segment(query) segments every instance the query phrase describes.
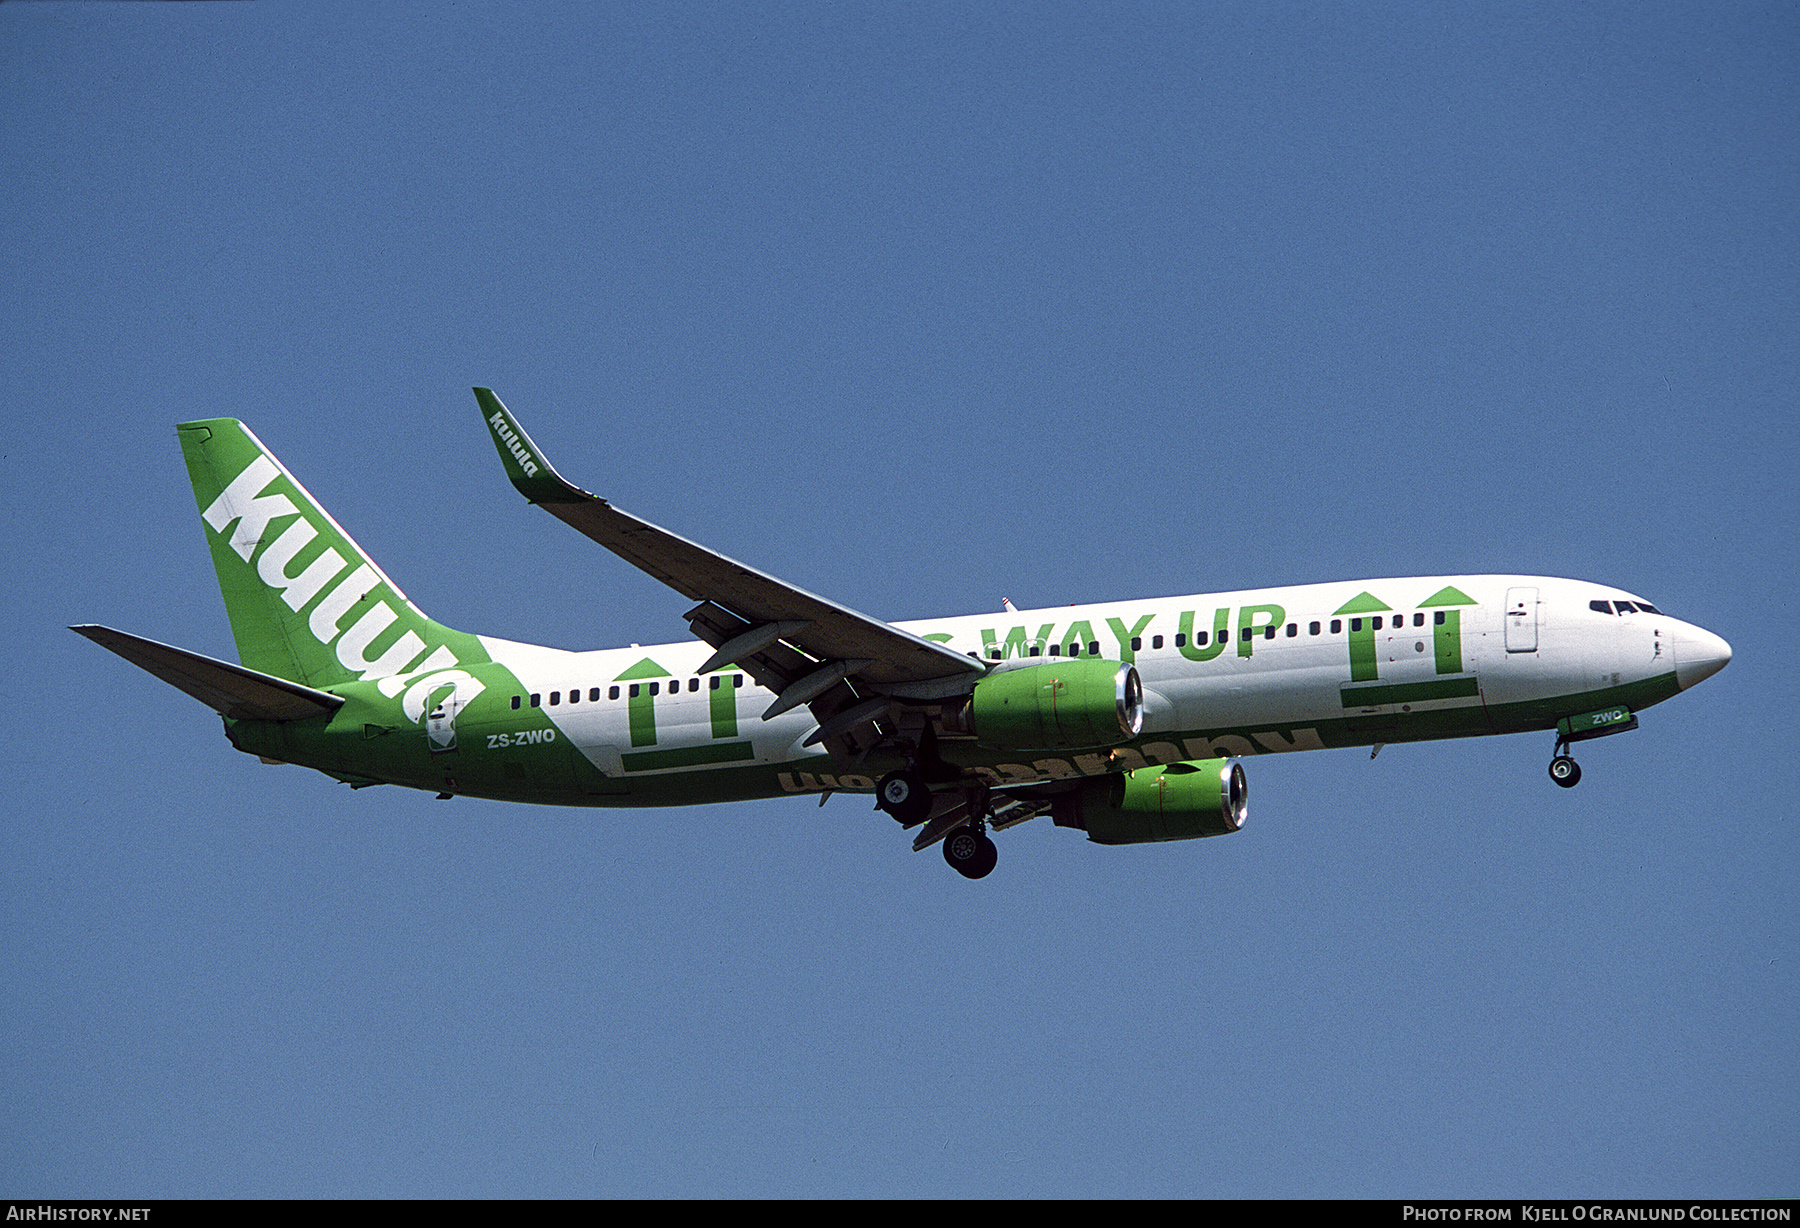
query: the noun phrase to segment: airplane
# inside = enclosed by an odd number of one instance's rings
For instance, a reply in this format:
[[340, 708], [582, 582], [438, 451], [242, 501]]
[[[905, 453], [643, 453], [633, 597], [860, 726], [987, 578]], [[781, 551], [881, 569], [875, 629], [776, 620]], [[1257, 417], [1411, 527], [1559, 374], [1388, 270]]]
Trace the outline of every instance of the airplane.
[[1581, 779], [1572, 744], [1637, 729], [1639, 713], [1719, 672], [1732, 656], [1727, 641], [1616, 587], [1523, 574], [1387, 578], [1090, 604], [891, 623], [848, 609], [653, 525], [565, 481], [491, 389], [474, 389], [508, 479], [521, 495], [696, 603], [685, 614], [693, 642], [573, 652], [456, 631], [424, 615], [244, 424], [229, 418], [180, 423], [177, 429], [241, 663], [229, 663], [94, 624], [73, 629], [215, 709], [233, 746], [266, 762], [306, 765], [355, 788], [388, 783], [454, 796], [595, 807], [660, 807], [795, 795], [863, 794], [969, 879], [985, 877], [998, 861], [990, 834], [1043, 815], [1103, 846], [1202, 838], [1240, 831], [1249, 813], [1244, 757], [1483, 735], [1555, 731], [1549, 776], [1565, 789]]

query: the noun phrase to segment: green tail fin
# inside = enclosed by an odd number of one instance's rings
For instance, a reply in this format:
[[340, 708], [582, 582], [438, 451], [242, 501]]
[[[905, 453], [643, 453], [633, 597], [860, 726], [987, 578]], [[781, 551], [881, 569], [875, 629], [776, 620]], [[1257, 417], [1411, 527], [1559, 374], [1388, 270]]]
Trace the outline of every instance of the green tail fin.
[[318, 687], [394, 676], [489, 660], [477, 638], [439, 625], [420, 612], [243, 423], [227, 418], [179, 424], [177, 429], [242, 664], [249, 669]]

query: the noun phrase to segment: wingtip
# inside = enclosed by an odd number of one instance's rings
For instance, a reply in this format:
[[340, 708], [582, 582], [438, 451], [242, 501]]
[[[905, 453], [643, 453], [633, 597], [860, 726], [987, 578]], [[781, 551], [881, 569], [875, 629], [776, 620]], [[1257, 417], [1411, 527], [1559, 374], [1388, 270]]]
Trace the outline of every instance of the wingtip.
[[512, 484], [530, 503], [576, 502], [594, 498], [561, 477], [512, 413], [490, 389], [475, 387], [474, 392], [493, 441]]

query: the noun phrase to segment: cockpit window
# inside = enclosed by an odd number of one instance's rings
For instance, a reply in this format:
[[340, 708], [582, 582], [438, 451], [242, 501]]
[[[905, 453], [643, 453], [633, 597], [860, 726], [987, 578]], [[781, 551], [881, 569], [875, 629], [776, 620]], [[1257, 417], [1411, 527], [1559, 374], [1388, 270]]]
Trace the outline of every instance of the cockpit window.
[[1662, 612], [1649, 603], [1640, 600], [1636, 601], [1621, 600], [1610, 602], [1602, 600], [1590, 600], [1589, 605], [1590, 610], [1601, 613], [1615, 613], [1621, 615], [1635, 613], [1646, 613], [1660, 616]]

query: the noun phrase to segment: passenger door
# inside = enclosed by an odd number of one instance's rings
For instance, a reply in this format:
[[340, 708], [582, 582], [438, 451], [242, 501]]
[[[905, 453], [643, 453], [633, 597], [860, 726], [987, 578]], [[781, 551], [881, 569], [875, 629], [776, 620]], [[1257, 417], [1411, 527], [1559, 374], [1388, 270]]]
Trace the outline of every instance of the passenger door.
[[1505, 616], [1505, 650], [1509, 653], [1536, 652], [1538, 648], [1538, 589], [1534, 587], [1516, 587], [1507, 589]]

